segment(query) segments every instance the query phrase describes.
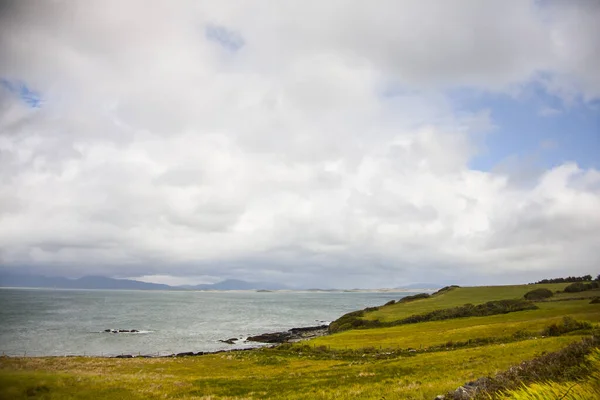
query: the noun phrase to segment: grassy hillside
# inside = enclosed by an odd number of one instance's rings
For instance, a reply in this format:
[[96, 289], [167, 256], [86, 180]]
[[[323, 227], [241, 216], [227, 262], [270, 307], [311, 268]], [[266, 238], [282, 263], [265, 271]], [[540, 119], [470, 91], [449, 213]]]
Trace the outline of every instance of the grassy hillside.
[[[146, 399], [150, 398], [211, 399], [431, 399], [479, 377], [492, 376], [515, 365], [543, 354], [556, 351], [593, 334], [600, 323], [600, 304], [590, 304], [590, 297], [600, 296], [600, 289], [591, 291], [557, 294], [545, 301], [536, 302], [537, 309], [479, 317], [458, 318], [381, 328], [350, 330], [304, 342], [250, 351], [229, 352], [195, 357], [149, 359], [138, 358], [126, 359], [45, 357], [41, 358], [0, 358], [0, 399]], [[525, 293], [537, 287], [546, 287], [554, 291], [563, 290], [566, 284], [455, 288], [425, 299], [385, 306], [365, 314], [363, 318], [391, 321], [439, 309], [461, 306], [466, 303], [481, 304], [489, 301], [522, 298]], [[552, 390], [566, 387], [574, 374], [586, 369], [557, 368], [572, 374], [559, 377]], [[501, 398], [530, 395], [522, 391], [502, 394]], [[543, 390], [529, 381], [522, 381], [533, 391]]]
[[463, 305], [468, 303], [476, 305], [490, 301], [523, 298], [524, 294], [536, 288], [547, 288], [554, 292], [563, 290], [569, 283], [561, 283], [559, 284], [521, 285], [503, 286], [459, 287], [457, 287], [434, 295], [429, 298], [418, 300], [408, 303], [398, 303], [388, 306], [380, 307], [378, 311], [370, 312], [363, 318], [367, 319], [385, 321], [391, 321], [405, 318], [411, 315], [424, 313], [439, 309], [454, 307]]
[[466, 341], [481, 338], [505, 338], [517, 335], [532, 337], [541, 336], [541, 330], [550, 324], [559, 322], [567, 315], [579, 320], [595, 322], [600, 322], [600, 308], [589, 304], [589, 300], [578, 300], [574, 301], [547, 302], [538, 303], [539, 310], [533, 310], [483, 317], [473, 317], [396, 326], [387, 328], [350, 330], [315, 339], [311, 342], [317, 346], [321, 345], [336, 349], [372, 347], [380, 348], [417, 348], [440, 345], [452, 341]]

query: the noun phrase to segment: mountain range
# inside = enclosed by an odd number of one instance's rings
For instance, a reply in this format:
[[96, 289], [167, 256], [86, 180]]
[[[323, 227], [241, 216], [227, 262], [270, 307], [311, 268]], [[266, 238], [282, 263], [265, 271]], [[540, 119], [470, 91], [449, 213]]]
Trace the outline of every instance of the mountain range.
[[241, 280], [229, 279], [213, 284], [174, 286], [164, 284], [150, 283], [127, 279], [117, 279], [99, 276], [86, 276], [76, 279], [72, 279], [61, 277], [49, 277], [38, 275], [31, 275], [8, 273], [0, 273], [0, 287], [54, 288], [61, 289], [110, 289], [133, 290], [273, 290], [288, 289], [284, 285], [268, 282], [249, 282]]

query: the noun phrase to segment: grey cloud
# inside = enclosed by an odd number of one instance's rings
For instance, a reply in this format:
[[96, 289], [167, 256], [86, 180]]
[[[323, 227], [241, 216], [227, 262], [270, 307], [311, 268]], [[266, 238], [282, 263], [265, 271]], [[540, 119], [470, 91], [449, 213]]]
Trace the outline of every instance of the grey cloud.
[[[0, 25], [0, 78], [21, 79], [44, 96], [45, 104], [35, 111], [3, 92], [0, 96], [0, 245], [3, 267], [74, 276], [96, 274], [129, 277], [153, 275], [232, 277], [247, 279], [289, 281], [301, 285], [350, 286], [400, 284], [433, 276], [479, 283], [486, 274], [502, 274], [498, 279], [528, 276], [521, 271], [557, 271], [570, 257], [578, 263], [570, 273], [593, 272], [599, 220], [584, 215], [600, 215], [597, 171], [567, 165], [548, 171], [535, 171], [525, 184], [516, 184], [510, 168], [486, 172], [470, 170], [469, 160], [477, 151], [478, 135], [494, 127], [487, 109], [469, 116], [456, 109], [443, 89], [466, 85], [481, 90], [511, 91], [545, 71], [554, 90], [593, 98], [600, 93], [588, 64], [594, 60], [597, 43], [572, 27], [582, 11], [575, 5], [552, 3], [541, 9], [536, 2], [381, 2], [376, 6], [362, 2], [276, 2], [232, 3], [158, 2], [151, 8], [143, 2], [38, 2], [6, 2]], [[216, 23], [242, 36], [245, 45], [230, 53], [206, 39], [198, 27]], [[555, 40], [579, 42], [562, 54]], [[584, 21], [584, 32], [593, 33], [591, 18]]]

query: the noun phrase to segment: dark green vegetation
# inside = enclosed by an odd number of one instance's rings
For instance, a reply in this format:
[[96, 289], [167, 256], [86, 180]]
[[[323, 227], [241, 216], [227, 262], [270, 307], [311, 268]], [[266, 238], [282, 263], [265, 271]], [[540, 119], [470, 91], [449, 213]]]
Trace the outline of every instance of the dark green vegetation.
[[565, 292], [570, 293], [574, 293], [581, 292], [594, 289], [597, 289], [600, 285], [596, 281], [594, 282], [585, 283], [583, 282], [576, 282], [569, 285], [564, 289]]
[[539, 288], [526, 293], [524, 296], [525, 299], [534, 301], [535, 300], [540, 300], [552, 297], [554, 293], [551, 290], [543, 288]]
[[[592, 281], [592, 276], [590, 275], [583, 275], [585, 276], [577, 277], [571, 276], [564, 278], [558, 278], [544, 279], [534, 283], [537, 284], [560, 283], [583, 282], [587, 282]], [[598, 275], [595, 280], [600, 282], [600, 275]]]
[[[202, 356], [152, 359], [135, 358], [125, 359], [48, 357], [44, 358], [0, 358], [0, 399], [142, 399], [167, 398], [190, 399], [433, 399], [437, 395], [452, 391], [468, 382], [485, 382], [480, 393], [498, 398], [530, 398], [559, 399], [577, 379], [579, 393], [594, 393], [592, 356], [598, 345], [597, 333], [600, 320], [600, 305], [589, 302], [600, 295], [600, 288], [572, 293], [564, 291], [568, 283], [535, 285], [446, 288], [434, 294], [395, 302], [353, 313], [352, 321], [376, 321], [387, 326], [350, 329], [313, 340], [250, 351], [229, 352]], [[549, 289], [554, 297], [534, 302], [524, 300], [525, 294], [538, 289]], [[529, 391], [542, 390], [542, 397], [525, 397], [520, 388], [524, 383]], [[552, 395], [556, 389], [561, 395]]]

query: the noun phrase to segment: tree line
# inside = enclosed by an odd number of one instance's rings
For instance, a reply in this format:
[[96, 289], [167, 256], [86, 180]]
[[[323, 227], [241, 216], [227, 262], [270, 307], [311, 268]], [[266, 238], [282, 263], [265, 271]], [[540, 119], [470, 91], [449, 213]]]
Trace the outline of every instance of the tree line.
[[[558, 278], [544, 279], [536, 282], [533, 284], [561, 283], [584, 282], [589, 282], [593, 280], [592, 276], [588, 274], [589, 275], [579, 276], [581, 277], [571, 276], [562, 278]], [[595, 279], [596, 281], [600, 281], [600, 275], [598, 275]]]

